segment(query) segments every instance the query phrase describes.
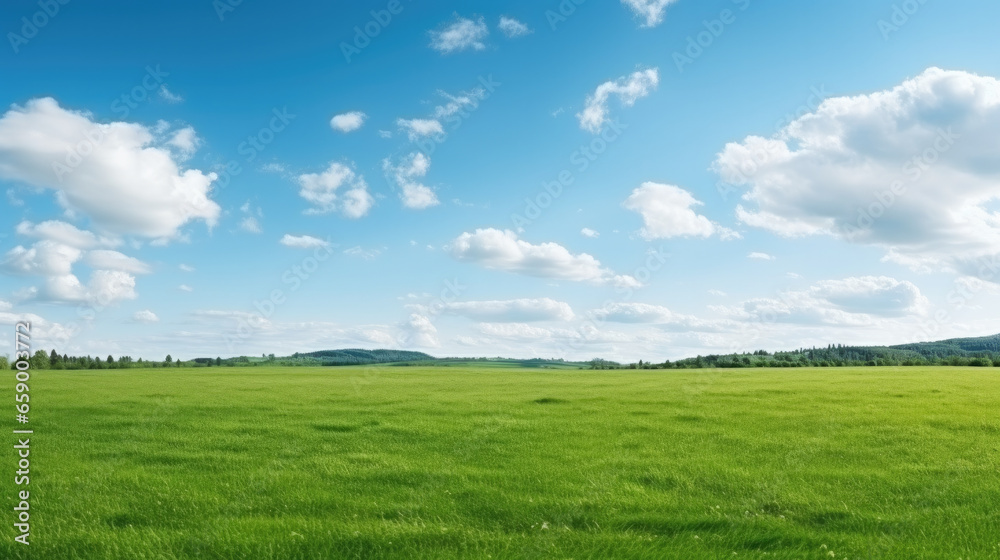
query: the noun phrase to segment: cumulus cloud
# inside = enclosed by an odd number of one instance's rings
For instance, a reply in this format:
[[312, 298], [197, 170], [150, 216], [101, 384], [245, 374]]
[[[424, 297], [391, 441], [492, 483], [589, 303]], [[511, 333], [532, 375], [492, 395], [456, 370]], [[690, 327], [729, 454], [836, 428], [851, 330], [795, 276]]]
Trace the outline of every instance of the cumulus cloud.
[[569, 304], [548, 298], [542, 298], [530, 299], [482, 301], [451, 302], [439, 305], [436, 309], [440, 312], [456, 315], [479, 321], [500, 323], [507, 322], [568, 321], [574, 319], [574, 314]]
[[26, 221], [20, 222], [16, 228], [17, 234], [28, 237], [48, 240], [79, 249], [89, 249], [101, 246], [115, 246], [120, 244], [119, 240], [112, 238], [99, 237], [88, 231], [81, 230], [71, 224], [56, 220], [51, 220], [36, 224]]
[[714, 223], [706, 217], [696, 213], [693, 207], [704, 204], [692, 196], [689, 192], [677, 186], [647, 182], [634, 190], [623, 204], [624, 208], [637, 212], [642, 216], [644, 225], [639, 234], [645, 239], [649, 240], [679, 237], [699, 237], [706, 238], [717, 234], [724, 239], [740, 238], [738, 233]]
[[411, 315], [409, 319], [403, 326], [403, 333], [400, 337], [400, 341], [407, 347], [428, 348], [436, 348], [440, 346], [437, 329], [427, 316], [415, 313]]
[[109, 270], [95, 270], [91, 276], [89, 283], [85, 286], [74, 274], [56, 275], [50, 276], [45, 279], [44, 288], [37, 293], [38, 299], [59, 302], [87, 302], [103, 306], [112, 304], [122, 300], [133, 299], [137, 297], [135, 290], [135, 277], [125, 272]]
[[329, 247], [330, 243], [321, 239], [307, 235], [295, 236], [286, 233], [280, 240], [279, 243], [287, 247], [299, 249], [312, 249]]
[[582, 228], [581, 235], [590, 238], [596, 238], [600, 236], [600, 233], [592, 229], [588, 228]]
[[498, 29], [508, 38], [514, 38], [523, 36], [531, 33], [532, 31], [527, 25], [517, 19], [506, 16], [501, 16], [498, 26]]
[[610, 122], [608, 105], [612, 96], [617, 97], [622, 107], [630, 107], [638, 100], [647, 96], [657, 88], [659, 80], [658, 69], [654, 68], [636, 72], [618, 79], [600, 84], [592, 95], [586, 99], [584, 110], [576, 115], [580, 123], [581, 128], [592, 133], [599, 133], [606, 123]]
[[1000, 197], [1000, 153], [994, 147], [1000, 143], [1000, 80], [968, 73], [932, 68], [890, 90], [859, 96], [826, 99], [815, 112], [799, 117], [770, 139], [755, 136], [727, 145], [715, 160], [714, 169], [727, 184], [748, 189], [736, 213], [743, 223], [785, 236], [828, 235], [853, 243], [882, 247], [888, 260], [919, 270], [949, 270], [996, 280], [1000, 279], [1000, 215], [995, 204]]
[[366, 120], [367, 116], [364, 112], [356, 111], [335, 115], [330, 122], [330, 127], [344, 133], [352, 132], [361, 128]]
[[[324, 214], [336, 211], [349, 218], [355, 219], [365, 216], [374, 204], [374, 198], [369, 194], [367, 184], [362, 176], [358, 175], [348, 166], [340, 163], [332, 162], [324, 173], [317, 174], [304, 174], [299, 176], [300, 196], [312, 204], [313, 208], [306, 211], [307, 214]], [[343, 193], [338, 192], [343, 188]]]
[[752, 260], [771, 261], [777, 258], [767, 253], [759, 252], [752, 252], [748, 254], [748, 258]]
[[628, 7], [637, 15], [644, 19], [643, 27], [653, 27], [662, 23], [667, 6], [675, 2], [677, 0], [622, 0], [623, 4]]
[[422, 184], [419, 180], [426, 175], [429, 170], [431, 162], [429, 157], [420, 152], [413, 152], [399, 164], [395, 165], [388, 159], [384, 160], [383, 165], [385, 171], [396, 183], [401, 188], [400, 197], [405, 207], [412, 209], [425, 209], [439, 204], [440, 202], [434, 190]]
[[[18, 234], [42, 238], [29, 248], [19, 245], [8, 251], [0, 262], [0, 272], [13, 275], [41, 277], [43, 281], [42, 288], [30, 287], [24, 293], [24, 298], [56, 302], [87, 302], [108, 305], [124, 299], [135, 299], [135, 274], [147, 274], [151, 272], [149, 265], [137, 259], [109, 249], [86, 249], [101, 246], [105, 242], [89, 232], [83, 231], [63, 222], [51, 221], [35, 225], [28, 222], [21, 222], [17, 227]], [[84, 285], [73, 272], [73, 267], [80, 261], [93, 269], [88, 284]]]
[[141, 310], [133, 314], [133, 321], [135, 322], [149, 324], [159, 322], [159, 317], [153, 312], [149, 310]]
[[609, 269], [602, 267], [598, 260], [586, 253], [575, 255], [557, 243], [544, 243], [535, 245], [519, 239], [515, 232], [489, 228], [463, 233], [450, 244], [451, 255], [459, 261], [477, 263], [486, 268], [537, 277], [628, 287], [637, 287], [641, 285], [633, 276], [618, 275]]
[[476, 20], [457, 17], [454, 21], [441, 29], [431, 32], [431, 41], [430, 46], [434, 49], [445, 54], [471, 49], [476, 50], [486, 49], [484, 41], [490, 33], [484, 18], [480, 17]]
[[53, 241], [44, 240], [34, 244], [30, 249], [19, 245], [7, 252], [4, 258], [0, 263], [0, 270], [9, 274], [43, 276], [63, 276], [71, 273], [73, 264], [81, 258], [82, 251], [76, 248]]
[[58, 203], [69, 211], [86, 215], [98, 231], [113, 234], [128, 234], [163, 240], [173, 239], [180, 235], [179, 229], [190, 221], [202, 220], [214, 227], [220, 213], [220, 207], [208, 197], [216, 175], [193, 169], [183, 170], [167, 145], [157, 145], [155, 132], [143, 126], [128, 122], [97, 123], [87, 114], [63, 109], [52, 97], [30, 100], [25, 107], [15, 106], [0, 118], [0, 178], [55, 191]]

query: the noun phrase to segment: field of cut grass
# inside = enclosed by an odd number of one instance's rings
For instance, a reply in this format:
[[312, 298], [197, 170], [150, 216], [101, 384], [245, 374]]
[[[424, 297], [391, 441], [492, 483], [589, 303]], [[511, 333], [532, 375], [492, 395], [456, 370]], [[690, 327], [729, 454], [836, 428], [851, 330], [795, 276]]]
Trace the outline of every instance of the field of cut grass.
[[[565, 371], [534, 369], [385, 367], [381, 368], [235, 368], [35, 372], [32, 378], [32, 545], [13, 543], [14, 450], [5, 444], [0, 477], [5, 502], [0, 559], [429, 559], [433, 558], [642, 559], [983, 559], [1000, 558], [1000, 376], [996, 368], [918, 368], [643, 371]], [[13, 403], [12, 382], [0, 389], [2, 402]], [[12, 405], [5, 425], [14, 429]]]

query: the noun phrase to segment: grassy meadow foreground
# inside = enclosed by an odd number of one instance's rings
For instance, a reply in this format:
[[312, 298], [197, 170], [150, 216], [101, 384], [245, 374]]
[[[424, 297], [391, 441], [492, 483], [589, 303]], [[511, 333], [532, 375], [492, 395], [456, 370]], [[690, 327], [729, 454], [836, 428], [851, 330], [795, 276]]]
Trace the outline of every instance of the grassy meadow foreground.
[[[107, 559], [593, 558], [956, 559], [1000, 558], [1000, 371], [995, 368], [890, 368], [610, 371], [395, 367], [341, 368], [261, 368], [41, 371], [32, 375], [32, 545], [13, 543], [14, 454], [9, 444], [2, 460], [6, 520], [0, 558]], [[13, 402], [12, 382], [0, 390], [4, 402]]]

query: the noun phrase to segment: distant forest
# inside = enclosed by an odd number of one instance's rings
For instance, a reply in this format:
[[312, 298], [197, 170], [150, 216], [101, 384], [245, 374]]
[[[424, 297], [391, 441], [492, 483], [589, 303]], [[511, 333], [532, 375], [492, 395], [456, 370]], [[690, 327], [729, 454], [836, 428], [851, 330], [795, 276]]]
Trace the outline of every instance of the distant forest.
[[[29, 360], [33, 369], [68, 369], [73, 370], [184, 367], [322, 366], [351, 366], [377, 364], [444, 366], [464, 363], [510, 362], [510, 366], [538, 366], [553, 365], [583, 369], [674, 369], [715, 368], [885, 366], [911, 366], [932, 365], [1000, 367], [1000, 334], [986, 337], [966, 338], [891, 346], [848, 346], [831, 344], [824, 348], [801, 348], [796, 350], [770, 352], [765, 350], [736, 354], [699, 356], [675, 361], [622, 363], [599, 359], [578, 363], [555, 359], [520, 360], [497, 358], [437, 358], [421, 352], [394, 350], [374, 350], [352, 349], [298, 353], [284, 357], [277, 357], [273, 354], [256, 357], [202, 357], [186, 360], [175, 359], [169, 354], [161, 361], [134, 359], [129, 356], [113, 357], [70, 356], [53, 351], [37, 350]], [[0, 355], [0, 369], [9, 369], [12, 365], [8, 357]]]
[[887, 346], [847, 346], [831, 344], [824, 348], [803, 348], [791, 351], [769, 352], [762, 349], [751, 353], [699, 356], [671, 362], [657, 363], [640, 362], [626, 365], [598, 360], [591, 361], [591, 369], [667, 369], [777, 367], [833, 367], [856, 366], [913, 366], [934, 365], [1000, 367], [1000, 334], [986, 337], [952, 339], [944, 341]]

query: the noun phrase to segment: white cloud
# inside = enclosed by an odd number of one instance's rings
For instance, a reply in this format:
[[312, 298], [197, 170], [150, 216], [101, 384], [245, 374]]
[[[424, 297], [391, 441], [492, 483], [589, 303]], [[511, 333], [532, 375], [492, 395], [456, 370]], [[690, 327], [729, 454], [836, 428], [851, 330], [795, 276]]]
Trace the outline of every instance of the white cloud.
[[457, 95], [452, 95], [442, 91], [437, 92], [448, 101], [445, 104], [436, 106], [433, 115], [434, 119], [447, 119], [466, 110], [473, 110], [477, 108], [480, 102], [487, 97], [487, 91], [483, 88], [476, 88], [472, 90], [461, 92]]
[[286, 233], [281, 239], [279, 243], [287, 247], [299, 249], [312, 249], [329, 247], [330, 243], [321, 239], [307, 235], [295, 236]]
[[752, 260], [771, 261], [777, 258], [767, 253], [759, 252], [752, 252], [748, 254], [748, 258]]
[[189, 272], [194, 272], [196, 269], [192, 266], [185, 264], [181, 264], [180, 263], [179, 268], [181, 271], [191, 273]]
[[483, 17], [475, 20], [457, 17], [455, 21], [440, 30], [431, 32], [431, 40], [430, 47], [444, 54], [470, 49], [481, 50], [485, 49], [484, 40], [489, 36], [489, 30]]
[[[145, 274], [151, 271], [147, 264], [116, 251], [102, 249], [86, 251], [45, 238], [28, 248], [19, 245], [7, 252], [0, 264], [0, 271], [8, 274], [40, 277], [44, 280], [42, 290], [32, 286], [24, 293], [24, 298], [58, 302], [91, 302], [103, 305], [109, 305], [121, 300], [135, 298], [135, 279], [131, 274]], [[32, 233], [55, 233], [55, 237], [64, 237], [68, 231], [72, 241], [90, 241], [86, 236], [80, 236], [60, 226], [38, 230], [31, 228]], [[84, 285], [73, 272], [73, 265], [82, 260], [93, 269], [88, 285]]]
[[151, 130], [141, 125], [123, 122], [100, 124], [92, 121], [88, 114], [64, 110], [52, 97], [30, 100], [25, 107], [15, 106], [0, 118], [0, 178], [56, 191], [58, 203], [67, 210], [87, 215], [99, 231], [115, 234], [132, 234], [165, 241], [180, 236], [179, 229], [192, 220], [204, 220], [210, 227], [215, 224], [220, 213], [220, 207], [208, 197], [215, 174], [192, 169], [182, 171], [168, 148], [155, 145], [156, 137]]
[[253, 233], [257, 234], [262, 233], [262, 228], [258, 220], [253, 216], [246, 216], [240, 221], [239, 227], [241, 230], [249, 233]]
[[498, 28], [506, 37], [511, 38], [520, 37], [532, 33], [532, 30], [525, 24], [517, 19], [506, 16], [501, 16], [498, 26]]
[[806, 290], [785, 292], [777, 298], [762, 298], [752, 299], [735, 308], [719, 308], [732, 316], [744, 320], [766, 323], [822, 324], [846, 326], [861, 326], [872, 325], [881, 319], [924, 315], [929, 307], [929, 302], [914, 284], [888, 277], [865, 276], [818, 282]]
[[406, 346], [418, 348], [436, 348], [440, 346], [440, 342], [437, 335], [438, 331], [429, 318], [423, 315], [417, 314], [412, 314], [407, 323], [404, 324], [404, 333], [401, 337], [401, 341]]
[[184, 284], [182, 284], [178, 286], [179, 291], [187, 292], [189, 293], [194, 291], [194, 290], [191, 286]]
[[121, 243], [117, 239], [101, 238], [88, 231], [81, 230], [68, 223], [56, 220], [51, 220], [35, 224], [24, 220], [17, 225], [16, 232], [20, 235], [53, 241], [79, 249], [88, 249], [100, 246], [115, 246]]
[[452, 242], [450, 249], [451, 255], [458, 260], [478, 264], [486, 268], [537, 277], [629, 287], [637, 287], [641, 285], [634, 277], [617, 274], [601, 265], [599, 261], [589, 254], [572, 255], [565, 247], [555, 243], [531, 244], [518, 238], [514, 232], [490, 229], [478, 229], [473, 233], [464, 233]]
[[172, 92], [168, 89], [166, 85], [162, 85], [158, 92], [160, 97], [169, 103], [173, 104], [183, 102], [184, 98], [181, 96]]
[[[313, 208], [307, 210], [307, 214], [323, 214], [338, 211], [346, 217], [356, 219], [366, 215], [374, 203], [374, 199], [368, 192], [367, 185], [362, 176], [358, 175], [347, 165], [334, 162], [329, 165], [327, 170], [320, 174], [304, 174], [299, 176], [298, 180], [301, 188], [299, 192], [300, 196], [312, 204]], [[343, 197], [338, 197], [338, 190], [344, 187]]]
[[59, 323], [53, 323], [40, 316], [30, 313], [0, 312], [0, 325], [14, 325], [19, 322], [26, 321], [31, 323], [32, 329], [32, 341], [36, 347], [46, 347], [51, 348], [57, 345], [62, 345], [75, 334], [75, 330]]
[[730, 322], [707, 321], [688, 315], [678, 314], [663, 306], [641, 303], [610, 303], [590, 313], [596, 319], [614, 323], [637, 324], [655, 324], [670, 330], [687, 331], [718, 332], [724, 325], [731, 325]]
[[431, 162], [429, 157], [420, 152], [413, 152], [398, 165], [393, 165], [389, 159], [384, 160], [383, 166], [387, 174], [393, 178], [401, 190], [400, 197], [405, 207], [412, 209], [424, 209], [441, 204], [433, 189], [422, 184], [419, 179], [425, 176], [429, 170]]
[[135, 278], [126, 272], [106, 270], [98, 270], [92, 273], [89, 285], [84, 286], [74, 274], [48, 276], [45, 280], [45, 286], [37, 295], [39, 299], [58, 302], [88, 302], [103, 306], [109, 305], [125, 299], [135, 299], [137, 295], [134, 290], [135, 286]]
[[697, 214], [692, 208], [704, 204], [692, 196], [689, 192], [677, 186], [647, 182], [634, 190], [623, 204], [624, 208], [637, 212], [642, 216], [644, 225], [639, 234], [645, 239], [649, 240], [679, 237], [700, 237], [705, 238], [717, 235], [724, 239], [740, 238], [739, 234], [712, 222], [707, 217]]
[[645, 19], [643, 27], [653, 27], [658, 25], [663, 21], [665, 12], [667, 6], [675, 2], [677, 0], [622, 0], [622, 3], [628, 7], [636, 14]]
[[149, 265], [137, 259], [112, 250], [92, 250], [86, 254], [84, 261], [87, 265], [95, 269], [123, 271], [134, 274], [149, 274], [152, 270]]
[[354, 246], [343, 251], [344, 254], [349, 256], [361, 258], [365, 260], [373, 260], [383, 252], [379, 249], [365, 249], [360, 246]]
[[361, 128], [366, 120], [367, 116], [364, 112], [356, 111], [340, 114], [333, 117], [330, 122], [330, 126], [335, 130], [345, 133], [349, 133], [357, 130]]
[[584, 227], [580, 233], [584, 236], [590, 238], [598, 238], [600, 235], [600, 233], [592, 229]]
[[0, 269], [8, 274], [46, 276], [62, 276], [71, 274], [73, 264], [81, 258], [83, 252], [73, 247], [52, 241], [45, 240], [35, 243], [30, 249], [19, 245], [8, 251], [0, 265]]
[[492, 322], [517, 322], [554, 321], [568, 321], [574, 319], [574, 314], [569, 304], [546, 298], [522, 299], [496, 301], [472, 301], [438, 304], [436, 308], [441, 312], [460, 316], [479, 321]]
[[134, 313], [133, 317], [133, 321], [141, 323], [152, 324], [160, 321], [159, 317], [153, 312], [149, 310], [141, 310]]
[[623, 107], [630, 107], [639, 99], [647, 96], [657, 88], [659, 80], [658, 69], [654, 68], [636, 72], [614, 81], [610, 81], [600, 84], [592, 95], [587, 98], [584, 110], [576, 115], [582, 128], [592, 133], [599, 133], [605, 124], [610, 121], [608, 114], [608, 105], [611, 96], [616, 96]]
[[997, 281], [1000, 264], [1000, 214], [993, 205], [1000, 197], [1000, 153], [994, 147], [1000, 143], [1000, 81], [993, 78], [932, 68], [892, 89], [871, 94], [828, 99], [815, 111], [792, 122], [772, 138], [747, 137], [744, 141], [727, 145], [713, 165], [724, 182], [749, 189], [736, 213], [743, 223], [785, 236], [828, 235], [853, 243], [882, 247], [888, 260], [919, 270], [951, 270]]
[[397, 119], [397, 125], [406, 132], [410, 141], [415, 141], [421, 138], [434, 135], [439, 136], [444, 134], [444, 130], [442, 124], [437, 119]]
[[198, 137], [193, 127], [186, 127], [175, 132], [168, 141], [167, 144], [176, 148], [180, 151], [179, 155], [184, 159], [190, 158], [198, 149], [202, 142]]

